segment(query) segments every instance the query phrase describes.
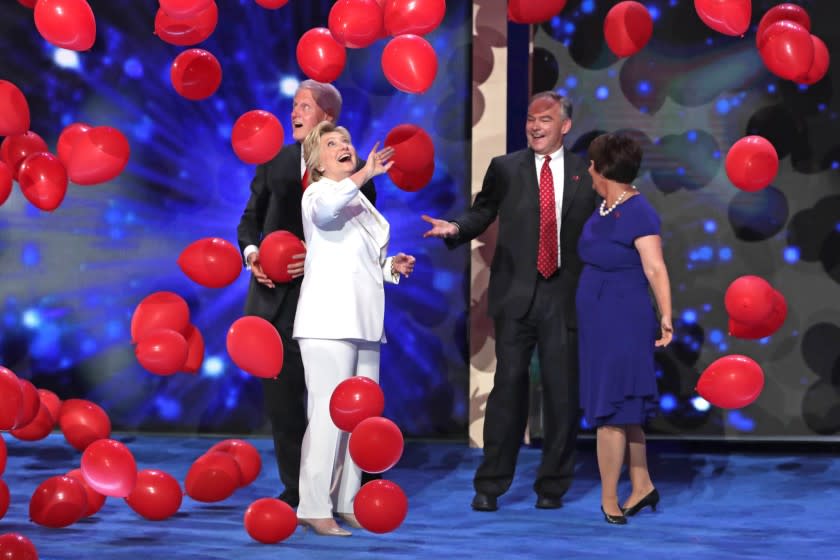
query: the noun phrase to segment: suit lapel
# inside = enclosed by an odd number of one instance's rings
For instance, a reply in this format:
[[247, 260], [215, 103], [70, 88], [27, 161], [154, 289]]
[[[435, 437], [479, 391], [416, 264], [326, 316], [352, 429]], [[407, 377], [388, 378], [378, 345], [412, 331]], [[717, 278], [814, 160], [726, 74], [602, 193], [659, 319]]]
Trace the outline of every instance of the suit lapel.
[[355, 220], [367, 233], [380, 253], [386, 248], [389, 242], [390, 232], [390, 225], [385, 219], [373, 206], [364, 195], [360, 192], [357, 198], [366, 211], [357, 215]]
[[577, 159], [565, 147], [564, 152], [564, 184], [562, 201], [561, 218], [566, 216], [579, 189], [580, 185], [580, 169], [577, 163]]

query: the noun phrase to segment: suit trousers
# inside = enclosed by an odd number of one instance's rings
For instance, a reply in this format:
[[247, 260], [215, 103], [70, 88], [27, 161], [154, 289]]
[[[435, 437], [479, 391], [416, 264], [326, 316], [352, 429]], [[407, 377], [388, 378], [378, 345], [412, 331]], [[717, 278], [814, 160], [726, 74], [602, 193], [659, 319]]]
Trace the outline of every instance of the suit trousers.
[[329, 403], [333, 392], [340, 382], [355, 375], [367, 377], [379, 383], [380, 343], [355, 340], [332, 340], [307, 338], [298, 340], [303, 360], [308, 394], [307, 407], [309, 423], [303, 439], [299, 482], [300, 500], [297, 512], [299, 518], [320, 519], [332, 517], [334, 511], [340, 513], [353, 513], [353, 500], [360, 487], [361, 471], [352, 461], [348, 449], [349, 434], [340, 431], [330, 418]]
[[574, 459], [579, 413], [577, 342], [576, 330], [568, 328], [564, 310], [565, 291], [573, 289], [574, 282], [557, 273], [548, 279], [538, 278], [532, 304], [525, 316], [517, 319], [497, 317], [495, 322], [497, 368], [494, 377], [494, 384], [487, 401], [484, 428], [484, 458], [475, 475], [474, 486], [477, 492], [497, 496], [507, 491], [512, 483], [517, 459], [528, 419], [529, 367], [535, 347], [538, 353], [543, 394], [544, 434], [542, 457], [534, 485], [535, 492], [541, 496], [560, 498], [571, 485], [574, 469]]

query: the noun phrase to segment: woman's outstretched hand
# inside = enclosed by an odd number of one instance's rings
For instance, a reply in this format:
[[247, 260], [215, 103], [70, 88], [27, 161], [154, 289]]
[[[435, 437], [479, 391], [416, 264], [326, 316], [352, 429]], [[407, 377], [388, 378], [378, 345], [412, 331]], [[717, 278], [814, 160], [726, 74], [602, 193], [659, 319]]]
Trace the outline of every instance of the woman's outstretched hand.
[[378, 141], [374, 146], [367, 158], [366, 164], [364, 169], [369, 180], [376, 176], [386, 173], [392, 167], [394, 162], [389, 160], [395, 152], [394, 148], [389, 146], [380, 151], [376, 151], [380, 143]]

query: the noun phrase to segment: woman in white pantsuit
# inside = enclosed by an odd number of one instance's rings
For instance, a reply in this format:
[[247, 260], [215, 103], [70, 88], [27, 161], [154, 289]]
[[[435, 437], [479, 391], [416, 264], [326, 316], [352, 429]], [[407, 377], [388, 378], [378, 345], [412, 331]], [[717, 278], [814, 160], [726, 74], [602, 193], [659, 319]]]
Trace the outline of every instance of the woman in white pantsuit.
[[312, 183], [305, 190], [302, 201], [303, 228], [307, 249], [303, 279], [294, 328], [294, 337], [299, 342], [306, 378], [309, 424], [303, 440], [300, 474], [298, 520], [323, 535], [345, 536], [351, 533], [338, 526], [333, 516], [335, 510], [351, 527], [360, 527], [353, 514], [353, 499], [360, 486], [361, 472], [350, 459], [346, 443], [347, 437], [333, 424], [329, 412], [329, 401], [334, 389], [342, 380], [357, 375], [379, 380], [379, 346], [384, 340], [384, 282], [398, 283], [400, 274], [407, 277], [413, 270], [415, 258], [401, 253], [392, 257], [387, 256], [390, 228], [388, 223], [359, 190], [361, 185], [390, 169], [393, 149], [372, 150], [364, 167], [357, 172], [357, 157], [347, 129], [323, 121], [313, 129], [304, 142], [304, 156]]

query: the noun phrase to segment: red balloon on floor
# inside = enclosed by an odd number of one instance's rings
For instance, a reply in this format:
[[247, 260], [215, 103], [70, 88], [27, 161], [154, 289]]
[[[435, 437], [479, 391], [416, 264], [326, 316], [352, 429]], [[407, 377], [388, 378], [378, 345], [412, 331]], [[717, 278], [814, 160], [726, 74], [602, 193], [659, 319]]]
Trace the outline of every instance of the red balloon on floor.
[[20, 167], [23, 161], [31, 154], [49, 151], [46, 143], [37, 133], [29, 131], [20, 135], [6, 137], [0, 144], [0, 156], [4, 162], [8, 165], [12, 172], [14, 180], [18, 180]]
[[307, 253], [305, 247], [300, 239], [292, 233], [284, 230], [277, 230], [266, 236], [260, 244], [258, 258], [265, 274], [275, 282], [282, 283], [290, 282], [292, 278], [287, 269], [294, 260], [293, 256]]
[[262, 462], [260, 454], [254, 446], [246, 441], [239, 439], [227, 439], [213, 445], [207, 452], [221, 452], [228, 453], [236, 462], [241, 474], [240, 487], [244, 487], [255, 481], [261, 470]]
[[76, 122], [65, 127], [60, 134], [58, 139], [56, 152], [58, 157], [62, 164], [66, 167], [70, 164], [73, 149], [76, 143], [81, 136], [94, 128], [85, 123], [80, 122]]
[[20, 164], [18, 178], [21, 191], [28, 201], [38, 208], [45, 211], [53, 211], [60, 205], [66, 195], [68, 184], [68, 175], [66, 169], [56, 156], [46, 152], [39, 152], [30, 155]]
[[10, 502], [10, 493], [7, 484], [0, 478], [0, 520], [2, 520], [8, 510]]
[[177, 480], [172, 475], [160, 470], [146, 469], [140, 471], [137, 475], [136, 485], [132, 491], [125, 499], [126, 503], [137, 513], [148, 520], [158, 521], [167, 519], [176, 513], [182, 504], [183, 493]]
[[243, 260], [238, 248], [228, 241], [220, 238], [208, 237], [193, 242], [182, 251], [178, 258], [177, 263], [186, 276], [195, 282], [203, 286], [213, 288], [220, 288], [232, 284], [239, 276], [243, 268]]
[[432, 32], [439, 26], [444, 17], [446, 9], [446, 0], [387, 0], [384, 4], [383, 16], [385, 29], [388, 34], [394, 36], [407, 34], [424, 35]]
[[756, 135], [751, 135], [740, 139], [733, 144], [726, 156], [725, 165], [726, 174], [734, 186], [746, 192], [756, 192], [768, 186], [775, 178], [778, 172], [779, 164], [777, 152], [772, 144], [766, 138]]
[[367, 483], [359, 490], [354, 499], [354, 514], [361, 525], [367, 530], [374, 533], [387, 533], [395, 530], [401, 525], [407, 515], [408, 507], [408, 499], [402, 489], [395, 482], [384, 480], [375, 480]]
[[346, 49], [332, 35], [328, 28], [312, 28], [304, 33], [299, 40], [296, 49], [296, 58], [301, 69], [306, 76], [318, 81], [327, 83], [336, 80], [343, 72], [346, 62]]
[[565, 7], [567, 0], [542, 0], [538, 2], [533, 0], [508, 0], [508, 7], [507, 11], [508, 19], [514, 23], [527, 24], [533, 24], [545, 22], [550, 20], [561, 12]]
[[80, 468], [72, 470], [65, 474], [65, 476], [73, 478], [80, 482], [84, 488], [87, 500], [87, 506], [83, 514], [83, 518], [89, 517], [97, 513], [103, 506], [107, 497], [93, 490], [86, 482]]
[[0, 432], [0, 476], [4, 473], [6, 467], [7, 459], [7, 447], [4, 438]]
[[15, 427], [16, 429], [25, 427], [35, 419], [41, 406], [40, 398], [34, 385], [26, 379], [18, 378], [21, 390], [22, 397], [21, 405], [18, 411]]
[[133, 313], [130, 327], [132, 342], [136, 343], [146, 332], [161, 328], [175, 330], [183, 335], [187, 332], [190, 324], [189, 308], [185, 300], [177, 294], [167, 291], [161, 291], [153, 293], [141, 300]]
[[49, 390], [45, 389], [38, 389], [37, 391], [41, 401], [41, 405], [47, 407], [55, 423], [57, 425], [62, 404], [62, 402], [56, 394]]
[[384, 395], [379, 384], [369, 378], [361, 376], [354, 376], [343, 381], [336, 387], [331, 396], [329, 405], [330, 415], [335, 425], [343, 431], [352, 432], [360, 422], [369, 418], [380, 416], [384, 409]]
[[90, 444], [83, 453], [81, 461], [81, 469], [85, 482], [94, 490], [106, 496], [118, 497], [123, 498], [129, 495], [134, 488], [137, 477], [136, 462], [130, 450], [123, 443], [110, 439], [100, 439]]
[[24, 399], [20, 382], [16, 374], [7, 368], [0, 366], [0, 430], [9, 430], [16, 426], [19, 411], [23, 403]]
[[712, 29], [729, 36], [742, 36], [749, 27], [751, 16], [751, 0], [694, 0], [695, 10], [702, 21]]
[[248, 534], [256, 541], [266, 544], [273, 544], [283, 541], [293, 534], [297, 526], [297, 517], [294, 510], [287, 504], [279, 499], [271, 498], [261, 498], [251, 503], [244, 514], [244, 525]]
[[99, 184], [109, 181], [120, 175], [125, 168], [130, 158], [130, 145], [122, 132], [115, 128], [101, 125], [76, 136], [67, 169], [70, 180], [76, 184], [85, 186]]
[[187, 342], [182, 334], [174, 330], [161, 328], [145, 332], [138, 341], [134, 351], [139, 364], [148, 371], [157, 375], [172, 375], [182, 370], [188, 357], [189, 349]]
[[11, 170], [5, 162], [0, 161], [0, 207], [4, 204], [11, 194], [13, 185], [13, 179]]
[[264, 163], [274, 158], [282, 147], [284, 136], [283, 128], [278, 119], [269, 112], [261, 110], [252, 110], [241, 115], [234, 124], [232, 131], [231, 141], [233, 149], [239, 159], [248, 164], [259, 164]]
[[87, 400], [79, 399], [68, 399], [62, 405], [58, 421], [65, 438], [69, 444], [79, 451], [84, 451], [93, 441], [110, 437], [111, 423], [106, 412], [98, 405]]
[[185, 485], [186, 494], [196, 501], [211, 503], [226, 500], [240, 486], [241, 478], [241, 472], [234, 458], [228, 453], [212, 451], [198, 458], [191, 466], [186, 476]]
[[77, 51], [86, 51], [92, 47], [96, 38], [96, 21], [92, 10], [86, 0], [39, 0], [34, 8], [34, 19], [36, 28], [43, 38], [56, 47]]
[[399, 90], [408, 93], [421, 94], [426, 92], [432, 85], [436, 76], [438, 65], [437, 55], [430, 43], [420, 36], [410, 34], [398, 36], [389, 41], [382, 53], [381, 64], [384, 74], [389, 83]]
[[162, 41], [179, 46], [192, 46], [202, 42], [211, 36], [218, 24], [218, 8], [214, 0], [207, 7], [200, 11], [185, 17], [174, 17], [168, 14], [161, 8], [157, 11], [154, 24], [155, 33]]
[[713, 362], [701, 375], [696, 388], [699, 394], [707, 401], [716, 406], [727, 409], [737, 409], [749, 405], [757, 399], [764, 387], [764, 375], [760, 366], [749, 357], [741, 355], [727, 355]]
[[10, 434], [17, 439], [24, 441], [38, 441], [47, 437], [52, 431], [55, 425], [53, 417], [46, 405], [40, 403], [38, 410], [34, 419], [33, 419], [22, 427], [11, 430]]
[[30, 540], [26, 537], [17, 533], [7, 533], [0, 536], [0, 558], [7, 560], [38, 560], [37, 550]]
[[29, 129], [30, 125], [30, 111], [26, 98], [19, 88], [14, 83], [4, 80], [0, 80], [0, 136], [13, 136], [26, 133]]
[[653, 19], [645, 6], [641, 3], [629, 0], [625, 0], [612, 7], [607, 14], [604, 23], [604, 35], [609, 48], [617, 57], [628, 57], [638, 52], [645, 47], [652, 35], [653, 29]]
[[202, 49], [189, 49], [179, 54], [171, 65], [170, 77], [172, 85], [178, 94], [187, 99], [195, 101], [206, 99], [214, 94], [220, 86], [222, 79], [222, 68], [216, 57], [211, 53]]
[[186, 342], [188, 347], [188, 351], [186, 360], [182, 367], [182, 371], [193, 374], [199, 372], [203, 363], [204, 358], [205, 346], [204, 340], [201, 332], [196, 326], [191, 324], [186, 338]]
[[29, 516], [32, 521], [40, 525], [52, 528], [59, 528], [68, 526], [82, 518], [87, 507], [87, 500], [84, 488], [76, 479], [64, 476], [53, 476], [40, 484], [33, 493], [29, 505]]
[[391, 420], [381, 417], [372, 417], [364, 420], [358, 424], [352, 433], [349, 442], [349, 449], [352, 460], [363, 470], [370, 473], [382, 473], [396, 465], [402, 454], [404, 446], [403, 436], [398, 427]]
[[274, 326], [266, 320], [255, 316], [246, 316], [235, 321], [228, 331], [226, 342], [227, 351], [236, 365], [243, 370], [252, 375], [262, 378], [276, 378], [282, 369], [283, 361], [283, 344], [279, 334]]

